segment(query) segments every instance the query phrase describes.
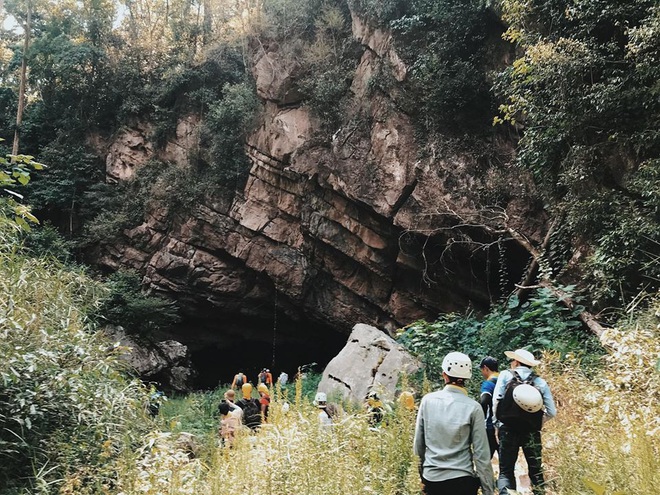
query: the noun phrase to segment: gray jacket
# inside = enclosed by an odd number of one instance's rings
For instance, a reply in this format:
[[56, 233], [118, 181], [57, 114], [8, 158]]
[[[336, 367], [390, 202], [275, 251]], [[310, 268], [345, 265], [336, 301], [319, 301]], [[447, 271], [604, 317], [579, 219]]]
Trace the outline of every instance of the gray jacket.
[[414, 451], [420, 457], [422, 464], [422, 474], [425, 480], [434, 482], [448, 480], [466, 476], [477, 476], [481, 483], [483, 495], [493, 495], [495, 487], [484, 417], [481, 405], [469, 397], [464, 389], [453, 385], [447, 385], [444, 389], [425, 395], [422, 399], [417, 417], [414, 441]]

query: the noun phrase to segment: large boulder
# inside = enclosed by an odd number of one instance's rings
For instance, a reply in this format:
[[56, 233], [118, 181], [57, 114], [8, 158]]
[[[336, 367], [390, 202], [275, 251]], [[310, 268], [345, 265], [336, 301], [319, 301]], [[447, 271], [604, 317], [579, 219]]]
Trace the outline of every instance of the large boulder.
[[332, 397], [362, 403], [371, 389], [378, 391], [385, 400], [394, 398], [398, 381], [402, 374], [410, 375], [418, 371], [422, 366], [419, 360], [414, 357], [391, 337], [375, 327], [364, 324], [355, 324], [345, 346], [336, 357], [332, 359], [325, 369], [318, 390]]

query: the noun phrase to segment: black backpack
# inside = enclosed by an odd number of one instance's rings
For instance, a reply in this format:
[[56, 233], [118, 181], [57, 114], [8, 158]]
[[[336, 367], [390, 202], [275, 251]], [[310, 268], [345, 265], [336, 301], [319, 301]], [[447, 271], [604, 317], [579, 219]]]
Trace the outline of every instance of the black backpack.
[[244, 377], [243, 373], [240, 373], [236, 375], [236, 386], [240, 388], [243, 385], [244, 381]]
[[513, 376], [506, 385], [504, 396], [498, 404], [496, 413], [497, 419], [503, 423], [508, 428], [516, 431], [527, 432], [540, 431], [542, 426], [543, 417], [544, 413], [543, 409], [533, 413], [524, 410], [516, 403], [513, 397], [514, 390], [518, 385], [526, 384], [534, 386], [533, 382], [538, 376], [533, 372], [523, 381], [516, 371], [512, 371]]
[[253, 429], [257, 428], [261, 423], [261, 414], [260, 405], [257, 399], [242, 399], [236, 403], [243, 411], [243, 423], [250, 428]]

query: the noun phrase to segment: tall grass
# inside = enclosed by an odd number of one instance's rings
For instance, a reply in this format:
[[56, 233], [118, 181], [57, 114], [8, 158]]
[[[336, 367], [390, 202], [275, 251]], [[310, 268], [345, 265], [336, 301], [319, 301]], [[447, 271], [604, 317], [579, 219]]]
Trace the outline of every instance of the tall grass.
[[[232, 448], [221, 446], [216, 433], [218, 418], [196, 421], [213, 426], [208, 432], [198, 431], [198, 442], [203, 447], [191, 454], [187, 438], [182, 444], [177, 435], [181, 428], [177, 426], [152, 438], [139, 463], [120, 477], [121, 494], [198, 493], [217, 495], [233, 492], [248, 495], [344, 495], [348, 493], [392, 495], [418, 495], [420, 491], [417, 461], [412, 452], [415, 413], [393, 405], [383, 425], [376, 430], [370, 429], [365, 414], [358, 409], [347, 407], [330, 430], [321, 428], [309, 396], [302, 393], [302, 383], [286, 392], [290, 408], [286, 413], [283, 408], [284, 398], [276, 390], [269, 420], [258, 433], [241, 432]], [[602, 340], [611, 351], [603, 360], [602, 371], [594, 377], [592, 362], [584, 372], [577, 357], [570, 355], [560, 358], [558, 353], [547, 353], [538, 371], [551, 383], [560, 414], [544, 428], [544, 460], [548, 482], [547, 495], [595, 495], [591, 487], [604, 486], [606, 495], [649, 495], [660, 485], [660, 385], [656, 368], [660, 353], [660, 304], [633, 323], [609, 331]], [[204, 406], [220, 398], [220, 390], [203, 399], [198, 397], [192, 409], [200, 413], [211, 408]], [[179, 418], [190, 417], [182, 407]], [[164, 425], [175, 423], [163, 420]]]
[[131, 448], [141, 437], [140, 425], [147, 424], [142, 409], [144, 390], [140, 383], [126, 378], [122, 373], [112, 345], [104, 340], [90, 328], [86, 315], [98, 302], [104, 288], [80, 271], [71, 270], [52, 260], [30, 257], [23, 254], [16, 225], [0, 215], [0, 362], [0, 493], [95, 493], [111, 486], [115, 475], [112, 464], [122, 450]]
[[318, 412], [306, 397], [289, 405], [290, 409], [285, 412], [282, 400], [273, 400], [269, 419], [256, 434], [244, 430], [231, 447], [221, 446], [216, 436], [216, 446], [212, 449], [202, 449], [193, 456], [182, 457], [177, 435], [166, 433], [156, 436], [149, 451], [139, 466], [144, 471], [137, 475], [130, 469], [126, 471], [122, 484], [122, 493], [129, 494], [191, 493], [224, 494], [229, 491], [246, 495], [303, 495], [361, 493], [376, 493], [386, 495], [418, 493], [419, 482], [411, 448], [415, 412], [399, 408], [388, 416], [387, 423], [378, 429], [370, 429], [365, 415], [361, 413], [342, 414], [330, 429], [319, 426]]
[[580, 371], [579, 362], [568, 359], [561, 363], [549, 356], [544, 371], [553, 387], [559, 406], [559, 414], [556, 420], [548, 424], [549, 430], [546, 436], [546, 458], [556, 494], [594, 494], [587, 484], [604, 486], [608, 495], [617, 491], [627, 495], [646, 495], [655, 492], [660, 485], [660, 368], [660, 298], [651, 308], [632, 322], [607, 331], [601, 341], [612, 350], [604, 359], [601, 374], [589, 380]]

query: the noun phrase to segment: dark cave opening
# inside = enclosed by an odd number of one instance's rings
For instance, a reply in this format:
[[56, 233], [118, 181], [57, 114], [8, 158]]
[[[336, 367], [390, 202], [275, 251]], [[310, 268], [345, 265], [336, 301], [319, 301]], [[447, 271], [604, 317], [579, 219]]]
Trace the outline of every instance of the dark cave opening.
[[171, 337], [188, 346], [192, 367], [195, 373], [191, 386], [198, 390], [211, 390], [222, 384], [231, 383], [234, 375], [240, 371], [246, 374], [249, 380], [255, 385], [260, 369], [269, 368], [275, 380], [283, 370], [292, 380], [299, 367], [303, 367], [321, 372], [330, 360], [336, 356], [346, 343], [349, 334], [341, 333], [331, 327], [311, 321], [295, 321], [279, 316], [276, 325], [271, 321], [252, 317], [248, 318], [234, 315], [223, 315], [220, 319], [217, 315], [211, 319], [202, 319], [188, 316]]

